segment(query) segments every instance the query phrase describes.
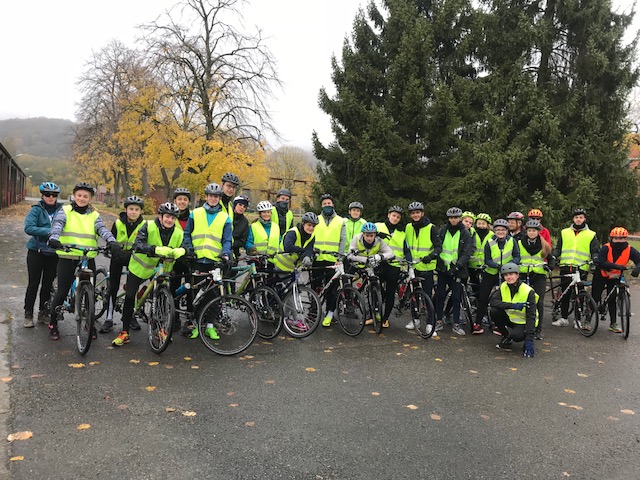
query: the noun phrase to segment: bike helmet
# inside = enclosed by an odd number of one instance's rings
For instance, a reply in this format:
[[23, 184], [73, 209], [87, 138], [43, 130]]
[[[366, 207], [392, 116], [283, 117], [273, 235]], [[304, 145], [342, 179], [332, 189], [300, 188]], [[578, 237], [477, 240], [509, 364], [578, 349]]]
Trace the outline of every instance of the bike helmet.
[[211, 183], [205, 187], [205, 194], [210, 194], [215, 195], [222, 196], [222, 190], [221, 186], [216, 183]]
[[534, 208], [529, 211], [527, 216], [530, 218], [534, 217], [537, 218], [542, 218], [543, 216], [543, 214], [541, 210], [537, 209]]
[[256, 208], [257, 212], [267, 211], [271, 211], [273, 207], [273, 205], [268, 201], [262, 201], [257, 204]]
[[240, 181], [239, 177], [235, 174], [231, 172], [228, 172], [223, 175], [221, 179], [222, 183], [227, 182], [237, 185], [239, 185]]
[[95, 189], [93, 186], [86, 182], [80, 182], [75, 185], [73, 189], [73, 193], [74, 193], [79, 190], [84, 190], [89, 191], [93, 196], [95, 193]]
[[397, 205], [393, 205], [388, 208], [388, 213], [395, 212], [401, 214], [403, 213], [403, 208]]
[[140, 207], [141, 209], [144, 208], [144, 204], [143, 200], [139, 197], [135, 196], [130, 196], [125, 199], [124, 206], [125, 208], [129, 206], [130, 205], [136, 205]]
[[577, 215], [585, 215], [586, 217], [586, 212], [584, 208], [578, 207], [573, 210], [572, 217], [576, 216]]
[[508, 222], [504, 219], [497, 219], [493, 225], [494, 227], [494, 229], [498, 227], [502, 227], [508, 230]]
[[476, 217], [476, 221], [479, 220], [483, 220], [490, 224], [492, 223], [492, 219], [491, 216], [486, 213], [479, 213]]
[[325, 193], [320, 196], [321, 201], [322, 200], [329, 199], [333, 201], [334, 200], [332, 195], [328, 193]]
[[471, 217], [475, 222], [476, 218], [476, 217], [474, 213], [470, 211], [464, 211], [461, 216], [464, 218], [465, 217]]
[[44, 182], [40, 185], [39, 190], [41, 194], [47, 193], [60, 194], [61, 191], [59, 186], [56, 184], [52, 182]]
[[284, 195], [290, 198], [292, 197], [292, 194], [290, 190], [285, 188], [278, 190], [276, 197], [278, 197], [282, 195]]
[[302, 215], [301, 222], [302, 224], [307, 223], [311, 223], [315, 225], [317, 225], [319, 222], [318, 216], [315, 213], [311, 212], [307, 212]]
[[424, 205], [420, 202], [411, 202], [408, 206], [408, 211], [411, 212], [416, 210], [420, 210], [424, 211]]
[[378, 228], [375, 224], [371, 222], [367, 222], [362, 226], [361, 231], [363, 233], [376, 233], [378, 232]]
[[509, 262], [502, 266], [500, 270], [500, 274], [503, 275], [509, 273], [519, 273], [520, 270], [518, 265], [512, 262]]
[[541, 229], [541, 225], [539, 221], [534, 219], [530, 219], [526, 222], [525, 227], [526, 229], [533, 228], [539, 230]]
[[520, 212], [516, 211], [512, 211], [507, 217], [507, 219], [511, 219], [522, 220], [524, 219], [524, 214]]
[[180, 187], [174, 190], [173, 197], [174, 201], [177, 197], [178, 196], [183, 195], [187, 197], [190, 201], [191, 199], [191, 193], [189, 189]]
[[248, 207], [250, 203], [250, 198], [246, 195], [239, 195], [234, 198], [233, 202], [234, 206], [238, 204], [242, 204], [246, 207]]
[[179, 208], [174, 204], [170, 202], [166, 202], [161, 204], [158, 208], [158, 214], [162, 214], [160, 215], [167, 214], [172, 215], [177, 217], [179, 214]]
[[351, 202], [348, 207], [348, 210], [350, 210], [353, 208], [357, 208], [361, 210], [363, 210], [363, 206], [362, 203], [355, 201], [353, 202]]
[[448, 209], [446, 213], [447, 217], [461, 217], [462, 215], [462, 211], [460, 208], [456, 207], [452, 207]]
[[622, 237], [626, 238], [629, 235], [627, 230], [623, 227], [614, 227], [610, 232], [609, 237]]

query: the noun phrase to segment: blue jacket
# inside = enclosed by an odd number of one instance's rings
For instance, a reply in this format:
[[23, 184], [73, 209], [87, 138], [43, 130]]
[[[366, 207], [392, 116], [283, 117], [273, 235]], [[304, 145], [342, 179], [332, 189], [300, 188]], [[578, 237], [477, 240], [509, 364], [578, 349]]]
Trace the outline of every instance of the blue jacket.
[[52, 221], [58, 211], [63, 206], [59, 203], [56, 203], [57, 208], [50, 218], [44, 206], [44, 201], [42, 200], [31, 208], [25, 219], [24, 226], [25, 233], [32, 236], [26, 244], [27, 249], [50, 255], [55, 255], [55, 250], [50, 247], [47, 243], [52, 224]]

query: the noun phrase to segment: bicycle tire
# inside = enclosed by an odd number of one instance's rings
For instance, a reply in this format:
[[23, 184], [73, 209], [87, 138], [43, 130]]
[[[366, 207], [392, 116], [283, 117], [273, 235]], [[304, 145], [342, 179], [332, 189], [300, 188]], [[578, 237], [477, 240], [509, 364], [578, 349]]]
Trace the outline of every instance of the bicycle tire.
[[173, 321], [175, 314], [175, 307], [172, 294], [167, 286], [163, 285], [158, 288], [153, 297], [153, 308], [148, 323], [148, 340], [152, 351], [157, 354], [163, 353], [171, 342]]
[[468, 324], [470, 332], [473, 332], [474, 320], [474, 314], [470, 299], [468, 293], [466, 289], [466, 285], [461, 285], [461, 314], [465, 316], [466, 323]]
[[[249, 347], [256, 337], [258, 329], [258, 321], [257, 314], [251, 302], [242, 297], [235, 295], [223, 295], [212, 299], [206, 303], [200, 312], [198, 324], [201, 339], [206, 347], [213, 352], [225, 356], [229, 356], [237, 354]], [[212, 324], [218, 334], [219, 339], [211, 339], [206, 333], [207, 324]]]
[[338, 297], [335, 314], [338, 322], [344, 333], [350, 336], [357, 336], [363, 331], [364, 327], [366, 309], [363, 297], [357, 289], [349, 285], [346, 285], [337, 292]]
[[261, 285], [250, 292], [249, 298], [253, 305], [258, 316], [258, 336], [265, 339], [273, 339], [279, 334], [282, 328], [283, 318], [283, 303], [274, 289], [265, 285]]
[[619, 299], [618, 314], [620, 318], [622, 331], [622, 335], [625, 340], [628, 339], [630, 332], [630, 321], [631, 313], [630, 309], [631, 305], [630, 295], [628, 290], [620, 288], [618, 297]]
[[322, 316], [322, 307], [318, 296], [314, 290], [305, 286], [297, 286], [299, 299], [295, 299], [293, 293], [294, 289], [290, 288], [285, 295], [283, 301], [283, 326], [289, 335], [295, 338], [303, 338], [309, 336], [316, 330], [320, 323]]
[[96, 320], [100, 319], [105, 312], [109, 304], [110, 282], [110, 278], [108, 273], [105, 268], [98, 268], [95, 273], [94, 292], [94, 306], [95, 318]]
[[586, 337], [591, 337], [596, 333], [599, 322], [599, 316], [597, 310], [597, 305], [595, 301], [587, 291], [580, 291], [572, 300], [574, 317], [579, 332]]
[[381, 289], [379, 284], [370, 284], [369, 289], [370, 305], [371, 313], [373, 321], [374, 331], [378, 334], [380, 334], [382, 330], [382, 317], [383, 309], [382, 296]]
[[411, 310], [412, 320], [418, 319], [419, 321], [418, 325], [416, 328], [420, 336], [425, 339], [431, 338], [435, 332], [435, 309], [433, 303], [427, 294], [422, 289], [418, 289], [413, 292], [411, 299]]
[[75, 292], [76, 300], [76, 306], [75, 310], [77, 331], [76, 339], [78, 352], [82, 355], [86, 354], [90, 348], [92, 340], [92, 331], [94, 327], [95, 316], [94, 313], [94, 297], [93, 286], [89, 280], [84, 280], [79, 282], [78, 286]]

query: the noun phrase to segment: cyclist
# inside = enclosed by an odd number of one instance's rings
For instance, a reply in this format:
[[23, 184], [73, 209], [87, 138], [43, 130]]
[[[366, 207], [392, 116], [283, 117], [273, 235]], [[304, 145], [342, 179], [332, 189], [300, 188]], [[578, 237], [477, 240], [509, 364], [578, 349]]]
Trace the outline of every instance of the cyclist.
[[[126, 198], [124, 203], [125, 211], [121, 212], [118, 219], [114, 223], [111, 230], [122, 250], [118, 255], [112, 255], [109, 268], [110, 276], [108, 306], [105, 320], [99, 332], [102, 333], [108, 333], [114, 328], [113, 316], [123, 268], [128, 265], [131, 257], [131, 250], [139, 230], [144, 222], [142, 215], [142, 211], [144, 207], [144, 203], [142, 199], [136, 196], [131, 196]], [[140, 326], [134, 318], [130, 326], [132, 330], [140, 330]]]
[[234, 208], [233, 225], [233, 244], [232, 249], [236, 260], [240, 255], [240, 248], [244, 248], [249, 234], [249, 223], [244, 214], [250, 203], [249, 197], [245, 195], [237, 195], [233, 201]]
[[469, 261], [469, 278], [474, 286], [474, 293], [477, 298], [480, 288], [482, 270], [484, 263], [484, 249], [488, 241], [495, 237], [489, 227], [492, 222], [491, 217], [485, 213], [479, 213], [476, 217], [474, 232], [472, 238], [474, 245], [474, 250]]
[[523, 226], [524, 220], [524, 214], [518, 211], [515, 211], [510, 213], [507, 217], [509, 232], [510, 234], [515, 240], [517, 242], [526, 236], [525, 230]]
[[[489, 239], [486, 243], [484, 249], [484, 257], [485, 271], [483, 275], [478, 294], [476, 316], [476, 320], [473, 327], [473, 334], [483, 334], [482, 321], [486, 313], [489, 297], [493, 288], [498, 285], [499, 281], [498, 273], [502, 265], [509, 263], [520, 264], [520, 255], [518, 245], [512, 236], [508, 235], [509, 223], [503, 219], [497, 219], [494, 223], [494, 237]], [[498, 330], [494, 328], [494, 333], [500, 334]]]
[[33, 314], [36, 297], [40, 286], [39, 308], [37, 320], [42, 323], [48, 322], [50, 317], [45, 305], [50, 299], [53, 282], [55, 278], [58, 258], [54, 249], [50, 247], [47, 243], [53, 219], [62, 205], [57, 201], [60, 191], [59, 186], [52, 182], [44, 182], [38, 187], [41, 194], [41, 200], [30, 208], [24, 222], [24, 232], [31, 236], [26, 245], [28, 251], [27, 255], [28, 285], [25, 293], [24, 312], [24, 328], [33, 328]]
[[290, 209], [290, 205], [292, 194], [289, 189], [283, 188], [277, 192], [275, 205], [273, 206], [271, 218], [273, 222], [278, 224], [279, 231], [282, 235], [288, 230], [293, 227], [294, 217]]
[[233, 229], [233, 221], [234, 215], [233, 200], [236, 196], [236, 192], [240, 183], [239, 177], [235, 174], [231, 172], [226, 172], [221, 179], [221, 183], [222, 195], [219, 203], [225, 213], [230, 217], [232, 224]]
[[367, 221], [361, 217], [363, 209], [362, 203], [355, 201], [349, 204], [348, 211], [348, 216], [345, 220], [346, 237], [345, 241], [346, 253], [348, 253], [349, 247], [354, 236], [361, 232], [362, 227]]
[[443, 327], [443, 315], [444, 305], [448, 288], [451, 292], [451, 299], [453, 303], [453, 332], [458, 335], [466, 335], [460, 319], [461, 295], [462, 282], [466, 281], [468, 277], [467, 265], [474, 247], [469, 233], [461, 222], [462, 210], [457, 207], [452, 207], [447, 210], [448, 223], [441, 228], [438, 234], [442, 243], [442, 249], [437, 264], [438, 276], [436, 310], [436, 322], [435, 331], [441, 331]]
[[519, 276], [519, 266], [510, 262], [503, 265], [500, 270], [503, 280], [499, 288], [490, 297], [491, 317], [502, 335], [501, 342], [495, 347], [509, 351], [513, 342], [524, 341], [523, 353], [525, 357], [534, 357], [534, 331], [538, 321], [536, 305], [538, 301], [538, 297], [533, 288], [523, 283]]
[[[133, 318], [133, 312], [137, 293], [141, 283], [153, 276], [156, 267], [160, 260], [157, 256], [168, 257], [177, 259], [185, 255], [185, 249], [180, 247], [183, 240], [184, 230], [175, 224], [180, 209], [173, 203], [167, 202], [158, 207], [158, 215], [155, 220], [146, 222], [141, 226], [136, 237], [133, 245], [131, 258], [128, 265], [129, 271], [126, 282], [125, 291], [125, 298], [122, 315], [123, 329], [111, 343], [115, 346], [121, 346], [130, 342], [129, 331]], [[168, 274], [172, 269], [172, 264], [168, 262], [163, 266]]]
[[[626, 267], [630, 259], [636, 265], [630, 274], [634, 277], [640, 276], [640, 252], [636, 249], [630, 246], [627, 241], [628, 231], [623, 227], [614, 227], [609, 234], [610, 242], [605, 244], [601, 249], [595, 261], [596, 269], [593, 276], [592, 291], [592, 296], [599, 304], [599, 313], [603, 313], [607, 307], [602, 302], [602, 292], [606, 286], [607, 294], [609, 294], [620, 277], [622, 271], [619, 267]], [[615, 292], [609, 299], [608, 304], [608, 308], [610, 319], [610, 323], [609, 330], [615, 333], [622, 333], [621, 327], [616, 320], [616, 296]]]
[[[442, 242], [433, 223], [425, 216], [424, 209], [424, 205], [420, 202], [412, 202], [408, 205], [408, 209], [411, 220], [407, 225], [405, 229], [405, 235], [407, 244], [411, 253], [411, 258], [420, 259], [422, 261], [414, 266], [414, 271], [417, 276], [421, 277], [423, 290], [429, 297], [433, 298], [434, 278], [434, 274], [439, 256], [442, 251]], [[411, 321], [404, 327], [412, 331], [415, 327], [415, 322]]]
[[470, 211], [466, 211], [462, 213], [462, 222], [465, 227], [469, 232], [472, 237], [475, 231], [474, 226], [475, 220], [476, 222], [476, 217], [474, 213]]
[[[519, 241], [518, 244], [521, 260], [520, 266], [521, 278], [525, 282], [528, 273], [529, 280], [529, 284], [534, 290], [538, 296], [539, 300], [537, 303], [538, 317], [538, 323], [535, 329], [535, 338], [539, 340], [543, 339], [541, 330], [542, 326], [544, 311], [544, 300], [546, 289], [546, 273], [544, 263], [551, 252], [552, 246], [540, 235], [541, 225], [537, 220], [529, 220], [525, 223], [526, 233], [526, 238]], [[554, 266], [552, 258], [549, 265], [550, 268]]]
[[551, 238], [550, 232], [547, 228], [543, 226], [541, 221], [543, 214], [541, 210], [533, 208], [529, 211], [527, 216], [529, 220], [537, 220], [540, 224], [541, 228], [540, 229], [540, 236], [545, 240], [546, 240], [549, 245], [553, 246]]
[[[76, 249], [62, 250], [66, 246], [74, 244], [85, 247], [98, 247], [98, 236], [104, 239], [108, 244], [112, 254], [117, 255], [120, 249], [115, 237], [104, 224], [100, 215], [90, 203], [91, 199], [95, 192], [95, 188], [85, 182], [78, 182], [73, 189], [73, 202], [59, 209], [54, 217], [49, 236], [49, 245], [56, 250], [59, 258], [57, 268], [58, 287], [51, 305], [49, 327], [49, 335], [52, 340], [59, 340], [58, 321], [56, 309], [62, 305], [74, 281], [75, 270], [82, 255], [80, 251]], [[89, 259], [89, 268], [95, 272], [95, 258], [98, 252], [91, 252], [87, 255]], [[97, 333], [94, 326], [91, 337], [96, 337]]]
[[[553, 257], [558, 260], [561, 276], [571, 273], [573, 268], [577, 265], [580, 271], [581, 280], [586, 280], [589, 272], [589, 262], [597, 257], [600, 248], [595, 232], [590, 230], [586, 222], [586, 211], [582, 208], [577, 208], [572, 211], [573, 222], [571, 226], [562, 230], [561, 235], [553, 251]], [[569, 326], [568, 319], [570, 296], [566, 294], [561, 300], [561, 318], [551, 323], [554, 326]], [[571, 277], [563, 277], [560, 290], [564, 291], [571, 282]]]
[[395, 261], [382, 263], [380, 269], [380, 277], [382, 285], [385, 306], [382, 321], [383, 328], [389, 328], [389, 318], [393, 309], [395, 299], [395, 295], [400, 277], [401, 270], [399, 261], [405, 259], [412, 261], [411, 251], [407, 245], [404, 225], [401, 224], [403, 209], [399, 205], [394, 205], [388, 208], [387, 220], [376, 224], [378, 236], [391, 248], [392, 252], [395, 257]]
[[[189, 217], [190, 212], [191, 196], [191, 192], [186, 188], [179, 187], [174, 190], [173, 195], [173, 203], [177, 205], [180, 211], [177, 219], [181, 228], [183, 229], [186, 228], [186, 224]], [[177, 270], [175, 267], [174, 270], [177, 274]]]
[[[319, 223], [315, 230], [315, 248], [321, 251], [338, 253], [345, 251], [346, 237], [346, 229], [344, 219], [335, 213], [333, 197], [329, 194], [322, 194], [321, 201], [322, 212], [319, 218]], [[326, 267], [333, 265], [338, 261], [336, 255], [324, 253], [317, 256], [313, 266], [311, 287], [317, 290], [321, 288], [325, 284], [329, 282], [334, 272]], [[327, 313], [322, 322], [323, 327], [329, 327], [332, 320], [337, 300], [336, 293], [337, 285], [333, 284], [326, 292], [326, 305]]]
[[260, 201], [256, 207], [259, 217], [252, 222], [245, 247], [246, 251], [252, 255], [272, 255], [277, 253], [281, 239], [279, 224], [273, 221], [275, 219], [273, 213], [273, 205], [268, 201]]
[[319, 222], [317, 215], [312, 212], [307, 212], [302, 215], [301, 222], [287, 231], [283, 236], [279, 248], [279, 252], [274, 259], [274, 264], [279, 271], [286, 272], [292, 272], [297, 262], [301, 259], [302, 265], [308, 268], [313, 264], [315, 236], [315, 229]]

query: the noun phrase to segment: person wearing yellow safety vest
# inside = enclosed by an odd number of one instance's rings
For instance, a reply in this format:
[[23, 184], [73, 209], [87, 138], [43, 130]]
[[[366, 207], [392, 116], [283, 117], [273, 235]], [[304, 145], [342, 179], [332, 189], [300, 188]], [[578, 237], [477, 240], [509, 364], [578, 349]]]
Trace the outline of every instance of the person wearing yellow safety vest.
[[221, 183], [222, 195], [219, 203], [223, 211], [228, 215], [231, 220], [232, 229], [233, 229], [234, 211], [233, 199], [236, 197], [236, 193], [240, 183], [239, 177], [235, 174], [231, 172], [226, 172], [221, 179]]
[[[68, 251], [62, 249], [69, 245], [77, 245], [87, 247], [98, 247], [98, 236], [107, 242], [112, 254], [117, 255], [121, 249], [114, 236], [104, 224], [100, 215], [89, 203], [96, 189], [86, 182], [80, 182], [74, 186], [72, 202], [58, 210], [53, 220], [48, 242], [51, 247], [57, 250], [58, 258], [57, 271], [58, 287], [50, 308], [49, 333], [51, 340], [59, 340], [57, 312], [58, 307], [63, 304], [74, 280], [75, 270], [81, 256], [81, 251], [72, 249]], [[89, 261], [89, 268], [95, 272], [95, 259], [97, 252], [88, 253]], [[91, 337], [97, 337], [97, 332], [94, 327]]]
[[[408, 205], [408, 209], [411, 220], [405, 227], [405, 236], [408, 247], [411, 253], [411, 258], [416, 260], [421, 258], [421, 262], [414, 266], [414, 271], [415, 275], [421, 278], [423, 290], [429, 297], [433, 299], [434, 282], [434, 274], [439, 256], [442, 251], [442, 243], [435, 226], [424, 213], [424, 205], [420, 202], [412, 202]], [[410, 330], [414, 329], [416, 325], [416, 321], [411, 321], [404, 327]]]
[[[553, 256], [560, 268], [560, 276], [571, 273], [575, 268], [579, 269], [581, 279], [586, 281], [590, 268], [590, 262], [597, 257], [600, 248], [598, 240], [594, 231], [590, 230], [586, 222], [586, 211], [581, 208], [575, 208], [572, 213], [573, 221], [572, 226], [562, 230], [553, 251]], [[553, 326], [569, 326], [568, 316], [569, 310], [570, 295], [564, 295], [561, 301], [561, 317], [552, 323]], [[560, 290], [564, 291], [571, 281], [571, 277], [562, 277]]]
[[[322, 194], [321, 199], [322, 212], [319, 218], [319, 223], [315, 230], [315, 249], [321, 252], [332, 252], [336, 254], [326, 253], [319, 253], [313, 265], [311, 285], [313, 289], [318, 290], [328, 283], [335, 272], [327, 267], [337, 263], [337, 254], [345, 252], [346, 238], [346, 230], [344, 218], [335, 213], [333, 197], [329, 194]], [[336, 305], [337, 298], [336, 293], [337, 285], [335, 282], [326, 292], [326, 309], [327, 313], [322, 322], [322, 327], [330, 327]]]
[[292, 194], [289, 189], [283, 188], [278, 191], [276, 197], [275, 204], [272, 208], [272, 221], [278, 225], [280, 233], [283, 234], [288, 230], [293, 227], [293, 223], [294, 219], [293, 214], [290, 209], [290, 205]]
[[349, 204], [348, 211], [348, 215], [345, 220], [345, 231], [346, 235], [345, 244], [346, 253], [348, 253], [349, 247], [354, 236], [361, 232], [363, 225], [368, 222], [361, 217], [363, 209], [362, 203], [355, 201]]
[[312, 212], [307, 212], [302, 215], [301, 222], [287, 231], [283, 236], [279, 247], [279, 251], [274, 259], [274, 264], [277, 270], [284, 272], [292, 272], [297, 264], [300, 263], [307, 268], [312, 266], [314, 254], [315, 234], [315, 229], [319, 222], [317, 215]]
[[[546, 289], [546, 269], [547, 265], [546, 261], [552, 250], [551, 246], [540, 234], [542, 226], [538, 220], [528, 220], [525, 225], [525, 237], [518, 242], [521, 260], [520, 263], [520, 277], [525, 282], [528, 276], [528, 283], [534, 290], [540, 299], [537, 304], [538, 314], [538, 324], [535, 330], [535, 339], [542, 340], [542, 327], [544, 311], [544, 300]], [[551, 258], [549, 268], [553, 268], [553, 261]]]
[[504, 280], [496, 291], [490, 296], [491, 317], [502, 336], [501, 341], [496, 347], [503, 350], [510, 350], [513, 342], [524, 341], [523, 356], [528, 357], [534, 357], [534, 330], [538, 323], [537, 308], [538, 296], [532, 288], [524, 283], [519, 276], [519, 266], [514, 263], [507, 263], [501, 267], [500, 272]]
[[[120, 284], [121, 275], [124, 267], [128, 265], [131, 255], [132, 248], [138, 232], [144, 221], [142, 214], [144, 203], [140, 197], [135, 196], [131, 196], [126, 198], [124, 203], [125, 211], [120, 213], [119, 217], [113, 224], [111, 231], [122, 248], [122, 252], [118, 255], [112, 255], [110, 263], [109, 272], [110, 276], [108, 305], [105, 319], [99, 332], [102, 333], [108, 333], [114, 328], [113, 316], [115, 308], [115, 303]], [[137, 328], [132, 326], [133, 329], [139, 330], [140, 326], [136, 323]]]
[[[268, 201], [260, 201], [256, 207], [259, 217], [253, 221], [250, 227], [248, 237], [245, 246], [247, 253], [251, 255], [275, 255], [278, 251], [281, 240], [280, 229], [278, 223], [274, 221], [272, 204]], [[274, 262], [271, 258], [269, 261]]]
[[[473, 334], [483, 334], [482, 321], [485, 316], [488, 302], [492, 289], [499, 285], [499, 271], [502, 265], [509, 263], [520, 264], [520, 254], [518, 245], [514, 238], [509, 235], [509, 223], [504, 219], [497, 219], [494, 223], [494, 236], [486, 242], [484, 249], [484, 260], [485, 270], [483, 274], [477, 299], [476, 319], [473, 328]], [[500, 334], [498, 330], [494, 329], [496, 335]]]
[[441, 228], [438, 234], [442, 243], [442, 249], [437, 264], [438, 277], [436, 307], [436, 321], [435, 332], [443, 330], [443, 312], [447, 291], [451, 290], [451, 300], [453, 304], [453, 320], [452, 331], [458, 335], [465, 335], [460, 316], [462, 282], [466, 281], [468, 277], [467, 265], [474, 247], [472, 243], [470, 234], [461, 222], [462, 210], [457, 207], [452, 207], [447, 210], [448, 223]]
[[403, 210], [399, 205], [393, 205], [388, 209], [387, 220], [376, 224], [378, 235], [391, 249], [395, 257], [394, 261], [386, 262], [381, 264], [380, 273], [385, 307], [382, 322], [383, 328], [389, 328], [389, 318], [393, 308], [397, 288], [401, 271], [399, 260], [405, 260], [412, 261], [412, 256], [406, 242], [404, 225], [401, 223]]
[[167, 202], [158, 206], [158, 217], [152, 221], [145, 222], [138, 232], [132, 248], [133, 252], [128, 265], [129, 271], [126, 282], [125, 291], [125, 298], [122, 315], [123, 328], [112, 342], [113, 345], [119, 347], [129, 343], [130, 339], [129, 334], [131, 323], [134, 319], [133, 314], [136, 296], [141, 283], [152, 277], [161, 258], [165, 259], [164, 268], [166, 273], [171, 273], [173, 266], [173, 260], [180, 258], [185, 254], [185, 249], [181, 248], [184, 232], [176, 221], [180, 209], [173, 203]]
[[495, 237], [489, 227], [492, 222], [491, 216], [486, 213], [479, 213], [475, 219], [475, 224], [472, 238], [474, 246], [474, 250], [469, 261], [469, 278], [474, 287], [474, 294], [477, 296], [479, 292], [482, 274], [482, 270], [484, 263], [484, 249], [488, 241]]

